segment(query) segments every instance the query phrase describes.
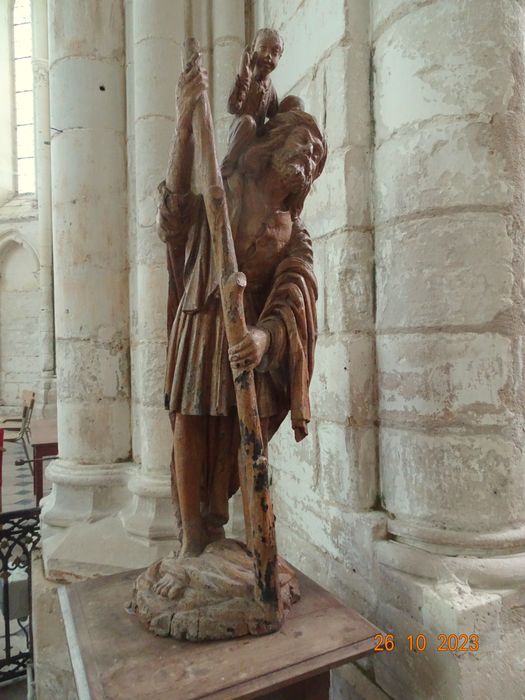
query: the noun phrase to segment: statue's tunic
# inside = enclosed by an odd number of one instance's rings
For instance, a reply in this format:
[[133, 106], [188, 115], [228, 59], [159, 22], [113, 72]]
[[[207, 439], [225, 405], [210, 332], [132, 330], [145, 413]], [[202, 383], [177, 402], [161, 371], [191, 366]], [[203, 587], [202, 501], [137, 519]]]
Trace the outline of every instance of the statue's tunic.
[[[221, 501], [213, 491], [213, 476], [210, 471], [230, 471], [226, 502], [213, 508], [216, 522], [227, 520], [227, 498], [239, 487], [235, 457], [238, 437], [234, 390], [219, 294], [219, 279], [212, 260], [210, 234], [202, 196], [191, 193], [180, 195], [170, 193], [162, 183], [158, 221], [160, 237], [167, 243], [170, 285], [168, 307], [169, 336], [165, 390], [167, 407], [171, 414], [227, 417], [217, 432], [230, 435], [224, 446], [225, 455], [215, 458], [218, 463], [227, 458], [230, 466], [210, 464], [205, 476], [209, 501]], [[270, 335], [269, 349], [255, 373], [257, 397], [263, 431], [267, 438], [271, 437], [290, 409], [296, 440], [306, 436], [310, 414], [308, 389], [313, 369], [313, 358], [316, 335], [316, 318], [315, 303], [317, 292], [310, 237], [299, 220], [292, 221], [289, 212], [274, 212], [267, 217], [251, 240], [243, 238], [238, 226], [242, 196], [242, 180], [236, 173], [225, 184], [239, 271], [246, 273], [247, 281], [244, 303], [247, 324], [265, 329]], [[216, 438], [217, 424], [211, 421], [208, 429]]]

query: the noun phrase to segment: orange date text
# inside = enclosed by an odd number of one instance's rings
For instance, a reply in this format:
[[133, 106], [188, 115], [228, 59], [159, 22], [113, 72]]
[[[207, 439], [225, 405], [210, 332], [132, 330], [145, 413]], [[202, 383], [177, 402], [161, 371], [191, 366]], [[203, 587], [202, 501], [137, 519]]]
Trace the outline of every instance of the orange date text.
[[456, 653], [475, 652], [479, 650], [479, 635], [475, 634], [438, 634], [436, 639], [425, 634], [412, 635], [408, 635], [402, 640], [404, 644], [400, 645], [400, 639], [393, 634], [383, 634], [379, 633], [374, 636], [376, 644], [374, 650], [378, 652], [391, 652], [402, 647], [411, 652], [421, 653], [428, 649], [440, 652], [451, 652]]

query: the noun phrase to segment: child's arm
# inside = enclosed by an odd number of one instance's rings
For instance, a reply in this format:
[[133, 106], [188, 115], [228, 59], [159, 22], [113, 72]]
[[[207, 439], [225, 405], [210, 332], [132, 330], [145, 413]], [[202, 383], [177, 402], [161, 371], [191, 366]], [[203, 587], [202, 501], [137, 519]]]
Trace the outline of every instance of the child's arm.
[[243, 109], [251, 82], [253, 71], [254, 60], [255, 56], [251, 54], [249, 47], [246, 47], [240, 59], [239, 71], [229, 97], [228, 102], [228, 111], [232, 114], [238, 115], [243, 113]]

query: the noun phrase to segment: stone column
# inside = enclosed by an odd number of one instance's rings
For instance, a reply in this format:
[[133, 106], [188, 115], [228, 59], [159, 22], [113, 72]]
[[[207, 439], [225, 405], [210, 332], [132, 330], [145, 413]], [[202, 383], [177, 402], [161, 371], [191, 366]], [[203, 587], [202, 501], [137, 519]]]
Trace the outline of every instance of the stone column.
[[[89, 534], [71, 527], [83, 521], [96, 521], [117, 514], [125, 494], [126, 463], [130, 457], [129, 319], [127, 269], [125, 84], [124, 77], [124, 33], [122, 3], [117, 0], [72, 0], [66, 3], [53, 0], [49, 3], [52, 180], [58, 405], [58, 437], [60, 457], [46, 472], [54, 487], [43, 508], [44, 559], [48, 569], [67, 566], [68, 561], [79, 557], [86, 562]], [[106, 554], [98, 541], [93, 543], [101, 560]], [[56, 544], [69, 535], [69, 546]]]
[[51, 188], [49, 102], [48, 36], [47, 29], [47, 0], [32, 0], [33, 56], [35, 130], [35, 153], [38, 212], [41, 304], [40, 317], [40, 352], [42, 376], [37, 398], [43, 416], [48, 417], [56, 414], [55, 345], [54, 324], [53, 273], [52, 242]]
[[[515, 593], [495, 594], [488, 589], [513, 589], [525, 580], [525, 514], [523, 338], [524, 157], [524, 113], [523, 6], [513, 1], [470, 0], [433, 2], [406, 0], [393, 3], [375, 2], [374, 23], [375, 187], [378, 362], [380, 398], [380, 453], [382, 505], [389, 514], [390, 541], [379, 544], [381, 602], [378, 623], [392, 628], [399, 635], [426, 633], [433, 653], [377, 658], [376, 677], [393, 698], [426, 696], [464, 698], [479, 695], [479, 679], [483, 676], [484, 697], [514, 697], [520, 672], [512, 660], [518, 652], [523, 599]], [[475, 654], [476, 674], [464, 671], [473, 668], [473, 655], [434, 654], [438, 633], [473, 634], [480, 635], [480, 651]]]
[[230, 0], [227, 4], [212, 3], [211, 12], [211, 25], [212, 31], [211, 40], [213, 63], [212, 85], [213, 99], [212, 105], [216, 135], [217, 148], [219, 160], [225, 155], [227, 146], [229, 129], [233, 118], [227, 111], [227, 100], [237, 72], [240, 56], [247, 43], [245, 20], [244, 0]]
[[164, 381], [167, 337], [166, 318], [167, 285], [166, 248], [157, 236], [155, 223], [158, 185], [165, 176], [170, 143], [175, 123], [175, 101], [177, 80], [182, 65], [181, 56], [184, 33], [184, 4], [167, 0], [159, 0], [153, 4], [147, 0], [133, 0], [127, 12], [131, 22], [129, 55], [133, 54], [133, 70], [128, 72], [128, 81], [132, 81], [132, 104], [130, 110], [132, 125], [131, 155], [133, 162], [134, 188], [132, 192], [134, 203], [131, 249], [132, 320], [131, 335], [133, 390], [133, 447], [134, 461], [140, 464], [140, 469], [128, 484], [134, 498], [123, 514], [126, 530], [132, 535], [155, 540], [172, 539], [177, 535], [176, 518], [172, 502], [169, 467], [172, 439], [168, 415], [164, 407]]

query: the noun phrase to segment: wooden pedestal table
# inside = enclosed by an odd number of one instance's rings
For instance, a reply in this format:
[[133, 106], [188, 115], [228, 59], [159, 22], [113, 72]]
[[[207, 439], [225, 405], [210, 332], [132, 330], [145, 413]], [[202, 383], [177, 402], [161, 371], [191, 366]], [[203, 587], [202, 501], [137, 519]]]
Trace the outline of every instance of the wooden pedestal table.
[[31, 425], [31, 439], [30, 441], [33, 452], [33, 481], [37, 507], [43, 496], [43, 457], [58, 456], [57, 420], [45, 419], [33, 421]]
[[298, 574], [302, 595], [279, 632], [261, 637], [244, 637], [229, 641], [195, 643], [157, 637], [146, 631], [137, 618], [125, 610], [138, 571], [131, 571], [59, 587], [59, 594], [78, 693], [79, 700], [198, 700], [242, 700], [250, 698], [265, 698], [269, 700], [328, 700], [331, 669], [373, 652], [378, 629], [305, 576]]

